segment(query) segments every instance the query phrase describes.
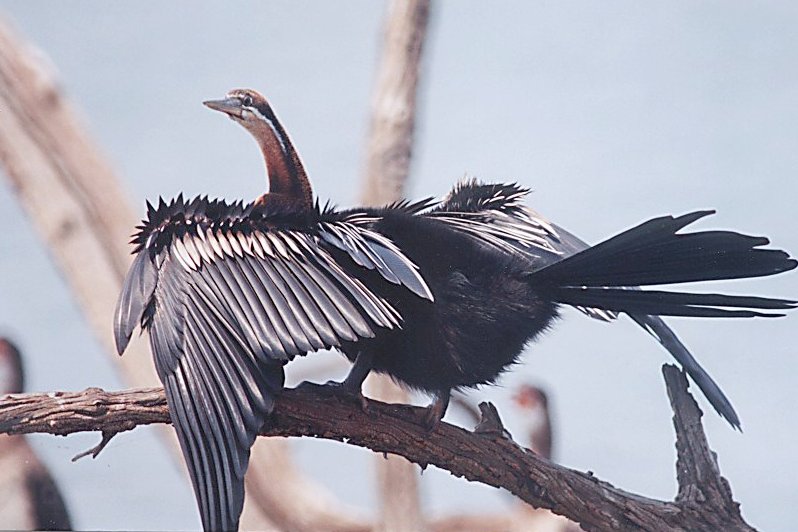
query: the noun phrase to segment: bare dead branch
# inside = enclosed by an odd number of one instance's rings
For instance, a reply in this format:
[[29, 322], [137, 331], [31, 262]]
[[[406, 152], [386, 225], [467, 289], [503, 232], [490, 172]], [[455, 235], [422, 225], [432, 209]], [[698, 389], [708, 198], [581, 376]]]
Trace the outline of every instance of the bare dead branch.
[[[364, 204], [379, 205], [399, 200], [404, 196], [404, 187], [408, 177], [411, 156], [416, 108], [416, 96], [423, 45], [426, 34], [430, 5], [429, 0], [393, 0], [389, 6], [384, 29], [381, 55], [373, 97], [370, 127], [367, 146], [362, 199]], [[418, 487], [418, 473], [412, 465], [397, 457], [387, 457], [376, 462], [379, 496], [379, 529], [383, 532], [410, 532], [422, 530], [424, 526]], [[387, 401], [408, 402], [408, 395], [385, 376], [370, 377], [367, 385], [371, 394]]]
[[[680, 529], [701, 531], [730, 530], [752, 530], [742, 519], [729, 491], [715, 496], [712, 492], [719, 483], [729, 487], [719, 475], [708, 447], [702, 430], [695, 430], [701, 415], [687, 390], [687, 382], [678, 370], [665, 368], [664, 372], [673, 407], [678, 410], [675, 419], [678, 441], [679, 465], [695, 463], [702, 476], [679, 475], [680, 481], [691, 483], [690, 493], [703, 495], [683, 496], [672, 502], [655, 500], [621, 490], [591, 474], [572, 470], [539, 457], [502, 435], [472, 432], [444, 423], [430, 433], [424, 426], [424, 410], [416, 407], [371, 401], [368, 414], [350, 398], [316, 390], [285, 390], [277, 400], [274, 413], [261, 434], [269, 436], [303, 436], [329, 439], [371, 449], [376, 452], [398, 454], [423, 467], [434, 465], [459, 477], [506, 489], [534, 507], [549, 509], [581, 525], [585, 530], [665, 530]], [[38, 432], [63, 435], [81, 431], [123, 432], [142, 424], [169, 423], [167, 405], [161, 389], [151, 389], [117, 392], [89, 389], [83, 392], [14, 395], [0, 401], [0, 433], [12, 434]]]
[[119, 432], [102, 432], [101, 440], [98, 444], [93, 447], [74, 456], [71, 460], [73, 462], [77, 461], [88, 456], [96, 459], [105, 447], [109, 444], [112, 439]]
[[[720, 473], [716, 455], [709, 447], [701, 422], [702, 413], [694, 399], [687, 391], [688, 385], [685, 374], [673, 365], [663, 365], [663, 372], [669, 397], [674, 413], [673, 421], [676, 433], [677, 460], [676, 469], [679, 488], [675, 503], [687, 514], [697, 513], [707, 520], [710, 528], [716, 530], [755, 530], [742, 519], [739, 502], [734, 501], [729, 483]], [[707, 507], [714, 508], [714, 512], [707, 512]]]
[[[63, 274], [95, 335], [110, 354], [114, 351], [112, 333], [109, 322], [130, 257], [127, 241], [136, 220], [120, 182], [92, 142], [72, 107], [63, 94], [51, 66], [34, 50], [11, 32], [0, 18], [0, 161], [19, 201]], [[143, 342], [133, 342], [130, 357], [114, 357], [128, 386], [152, 386], [158, 383]]]
[[429, 0], [393, 0], [390, 5], [385, 27], [382, 53], [373, 98], [365, 167], [362, 200], [363, 204], [382, 205], [402, 198], [409, 171], [412, 149], [416, 110], [417, 91], [423, 46], [428, 24], [430, 5]]

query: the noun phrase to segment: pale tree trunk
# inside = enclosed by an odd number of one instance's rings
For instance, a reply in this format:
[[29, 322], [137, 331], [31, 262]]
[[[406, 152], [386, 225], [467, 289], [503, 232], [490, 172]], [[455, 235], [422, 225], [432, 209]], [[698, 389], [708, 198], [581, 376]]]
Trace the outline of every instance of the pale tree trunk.
[[[109, 354], [115, 352], [112, 334], [112, 318], [117, 296], [131, 257], [128, 242], [136, 219], [121, 184], [89, 138], [72, 108], [63, 96], [48, 64], [41, 60], [42, 56], [16, 39], [0, 20], [0, 158], [14, 191], [70, 287], [95, 335]], [[114, 357], [127, 384], [134, 386], [152, 386], [158, 383], [145, 342], [133, 341], [125, 358]]]
[[[384, 29], [383, 45], [373, 100], [364, 177], [362, 202], [369, 205], [382, 205], [402, 198], [409, 171], [412, 150], [421, 55], [427, 28], [430, 6], [429, 0], [392, 0]], [[418, 468], [400, 456], [377, 457], [377, 470], [380, 507], [377, 528], [384, 532], [420, 531], [424, 528], [418, 485], [419, 479]], [[408, 395], [387, 378], [371, 376], [366, 383], [371, 395], [389, 402], [408, 402]]]

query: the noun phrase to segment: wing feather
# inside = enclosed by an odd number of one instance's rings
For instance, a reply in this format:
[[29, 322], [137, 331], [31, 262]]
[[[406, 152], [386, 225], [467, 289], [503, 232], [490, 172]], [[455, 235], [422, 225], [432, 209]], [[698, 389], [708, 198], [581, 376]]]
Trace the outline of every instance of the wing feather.
[[164, 384], [174, 426], [185, 455], [188, 455], [187, 463], [194, 488], [200, 507], [203, 525], [208, 527], [216, 521], [213, 517], [217, 514], [218, 499], [216, 495], [218, 483], [215, 471], [209, 467], [206, 447], [202, 444], [203, 438], [197, 422], [198, 418], [194, 410], [190, 393], [186, 388], [186, 383], [182, 368], [178, 368]]
[[[308, 313], [312, 314], [315, 306], [307, 297], [304, 289], [292, 270], [280, 260], [276, 260], [268, 266], [274, 266], [275, 275], [269, 276], [269, 280], [276, 285], [282, 285], [278, 289], [284, 297], [288, 307], [286, 310], [295, 316], [298, 326], [297, 334], [301, 334], [308, 346], [308, 351], [321, 349], [325, 347], [325, 343], [321, 338], [317, 327], [325, 328], [324, 321], [319, 319], [315, 320]], [[253, 261], [245, 261], [244, 263], [254, 276]], [[258, 288], [263, 288], [258, 279], [252, 279], [251, 283]]]
[[[189, 373], [196, 387], [204, 391], [204, 395], [210, 398], [210, 402], [204, 408], [213, 415], [208, 416], [214, 438], [217, 443], [217, 449], [222, 449], [226, 457], [231, 457], [237, 473], [242, 473], [245, 469], [245, 465], [240, 458], [238, 453], [230, 451], [235, 448], [226, 444], [219, 445], [226, 435], [235, 435], [241, 446], [247, 445], [247, 438], [241, 436], [242, 431], [240, 420], [242, 416], [228, 410], [225, 405], [235, 405], [237, 401], [232, 395], [229, 386], [224, 386], [225, 379], [218, 364], [211, 361], [204, 354], [194, 360], [186, 357], [182, 365]], [[202, 353], [202, 346], [198, 344], [199, 338], [197, 332], [190, 329], [192, 333], [187, 339], [187, 348], [192, 352]]]
[[[340, 303], [344, 303], [348, 306], [352, 304], [344, 298], [339, 298], [339, 293], [332, 285], [327, 277], [310, 261], [300, 260], [295, 264], [307, 274], [308, 283], [304, 285], [311, 296], [312, 300], [317, 304], [332, 329], [332, 338], [339, 337], [345, 340], [356, 340], [356, 334], [342, 313]], [[324, 341], [329, 341], [326, 336]], [[319, 329], [320, 335], [323, 329]]]
[[485, 244], [511, 254], [535, 255], [541, 253], [558, 255], [560, 238], [555, 227], [539, 214], [520, 203], [530, 191], [514, 184], [481, 184], [474, 180], [464, 180], [455, 187], [439, 206], [423, 215], [440, 221], [459, 231], [467, 234]]
[[[278, 309], [283, 317], [295, 344], [301, 352], [313, 351], [324, 347], [315, 329], [315, 325], [309, 320], [303, 308], [297, 301], [294, 289], [286, 284], [285, 279], [288, 275], [279, 275], [284, 268], [281, 260], [275, 260], [267, 266], [277, 273], [269, 277], [273, 284], [273, 292], [282, 296]], [[262, 284], [251, 267], [249, 261], [244, 260], [238, 265], [246, 274], [254, 293], [263, 288]]]
[[155, 287], [157, 276], [157, 271], [149, 257], [147, 252], [137, 254], [132, 264], [123, 285], [122, 291], [118, 301], [115, 313], [114, 328], [115, 341], [118, 353], [121, 354], [125, 350], [133, 332], [138, 325], [150, 301]]
[[274, 403], [274, 395], [283, 385], [283, 364], [295, 356], [373, 335], [377, 329], [398, 327], [402, 319], [390, 303], [358, 279], [357, 268], [374, 269], [389, 283], [402, 284], [420, 295], [432, 298], [415, 266], [389, 240], [352, 221], [331, 222], [330, 235], [345, 253], [333, 253], [319, 226], [301, 229], [279, 226], [241, 206], [197, 200], [187, 204], [180, 198], [170, 203], [160, 202], [136, 237], [137, 254], [124, 285], [115, 317], [114, 330], [119, 351], [123, 350], [137, 324], [148, 329], [157, 371], [165, 386], [172, 419], [182, 447], [206, 530], [236, 529], [242, 507], [244, 480], [251, 446]]
[[236, 434], [243, 445], [248, 443], [247, 432], [258, 428], [255, 400], [252, 399], [260, 390], [253, 380], [254, 368], [246, 368], [248, 356], [235, 353], [235, 347], [226, 343], [225, 333], [217, 328], [211, 323], [205, 322], [193, 304], [189, 316], [186, 338], [190, 344], [187, 351], [198, 356], [190, 357], [204, 362], [209, 371], [205, 371], [220, 389], [225, 392], [225, 404], [236, 407], [231, 414], [235, 419]]
[[403, 285], [419, 296], [432, 301], [434, 297], [415, 264], [406, 256], [386, 237], [369, 229], [375, 218], [356, 211], [341, 220], [319, 224], [319, 239], [342, 251], [346, 252], [355, 263], [368, 269], [378, 271], [382, 277], [390, 283]]
[[370, 318], [379, 325], [390, 328], [397, 324], [390, 321], [380, 308], [380, 302], [389, 305], [373, 295], [358, 279], [350, 277], [334, 263], [322, 261], [318, 264], [352, 296], [354, 300], [366, 315], [365, 317], [352, 305], [342, 305], [342, 313], [351, 327], [359, 336], [367, 338], [373, 337], [374, 333], [366, 320], [366, 316]]
[[[328, 345], [333, 345], [335, 341], [335, 333], [331, 325], [320, 308], [324, 301], [329, 301], [326, 295], [318, 294], [318, 299], [311, 291], [311, 287], [315, 283], [303, 267], [294, 267], [282, 277], [289, 283], [294, 300], [291, 307], [300, 309], [307, 319], [302, 328], [309, 333], [314, 333], [312, 339], [315, 348], [320, 349]], [[247, 262], [249, 266], [262, 282], [266, 281], [260, 271], [266, 273], [263, 265], [251, 257]], [[269, 282], [273, 282], [270, 275], [266, 274]]]
[[[268, 318], [270, 327], [264, 330], [258, 338], [268, 346], [267, 350], [259, 354], [263, 357], [284, 360], [288, 360], [287, 350], [284, 343], [281, 339], [288, 336], [288, 331], [273, 303], [271, 296], [260, 301]], [[206, 284], [200, 285], [209, 300], [209, 306], [216, 312], [225, 312], [224, 321], [227, 326], [243, 335], [242, 326], [239, 316], [241, 311], [236, 312], [237, 303], [230, 305], [226, 304], [230, 293], [220, 291], [214, 279], [214, 275], [218, 275], [213, 265], [209, 265], [205, 270], [203, 278]]]
[[[215, 463], [212, 468], [216, 481], [216, 485], [223, 488], [221, 509], [225, 510], [233, 499], [234, 482], [232, 476], [242, 469], [240, 463], [236, 469], [232, 457], [238, 453], [231, 453], [231, 448], [225, 440], [229, 433], [222, 430], [222, 425], [230, 419], [223, 410], [217, 406], [222, 404], [214, 394], [214, 386], [206, 378], [207, 372], [206, 368], [196, 368], [199, 361], [187, 357], [181, 363], [181, 371], [184, 375], [186, 381], [192, 383], [191, 393], [194, 404], [198, 404], [189, 415], [196, 415], [200, 413], [208, 413], [204, 434], [205, 439], [199, 441], [198, 444], [207, 446]], [[196, 340], [192, 338], [186, 342], [192, 345]], [[188, 349], [200, 349], [195, 344]], [[223, 514], [222, 520], [226, 519]]]

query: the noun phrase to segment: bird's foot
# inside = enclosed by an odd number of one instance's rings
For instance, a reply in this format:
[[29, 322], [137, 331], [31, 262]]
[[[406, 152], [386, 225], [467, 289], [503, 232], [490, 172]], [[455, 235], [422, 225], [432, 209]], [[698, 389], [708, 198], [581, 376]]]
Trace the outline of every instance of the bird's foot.
[[447, 391], [447, 393], [438, 395], [432, 403], [427, 407], [424, 419], [424, 424], [429, 432], [433, 432], [439, 425], [447, 409], [450, 395]]
[[424, 416], [424, 425], [428, 432], [432, 432], [436, 430], [440, 423], [442, 419], [442, 414], [435, 409], [434, 404], [426, 407], [426, 412]]
[[340, 382], [331, 380], [321, 384], [308, 381], [304, 381], [297, 385], [295, 389], [308, 390], [312, 390], [318, 393], [324, 393], [349, 398], [358, 402], [362, 411], [368, 414], [369, 410], [368, 399], [362, 393], [360, 389], [354, 388], [348, 385], [346, 381]]

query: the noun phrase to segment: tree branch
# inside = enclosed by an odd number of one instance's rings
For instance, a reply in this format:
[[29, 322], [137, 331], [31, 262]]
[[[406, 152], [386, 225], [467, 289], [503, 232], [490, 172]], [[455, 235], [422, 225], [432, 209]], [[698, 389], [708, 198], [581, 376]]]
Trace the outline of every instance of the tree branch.
[[[673, 421], [677, 438], [676, 444], [677, 454], [676, 472], [679, 487], [676, 502], [686, 514], [698, 513], [708, 520], [710, 527], [716, 530], [755, 530], [743, 521], [740, 511], [740, 504], [734, 501], [729, 483], [720, 473], [716, 455], [709, 447], [701, 422], [702, 413], [694, 399], [687, 391], [687, 380], [683, 372], [671, 365], [663, 365], [663, 372], [669, 397], [674, 413]], [[711, 514], [706, 511], [707, 507], [716, 509]]]
[[[434, 465], [459, 477], [506, 489], [532, 506], [549, 509], [578, 523], [587, 530], [667, 529], [712, 530], [752, 530], [742, 519], [726, 482], [720, 475], [700, 425], [701, 413], [687, 390], [687, 381], [678, 369], [668, 365], [663, 369], [675, 414], [680, 490], [676, 501], [661, 501], [626, 492], [594, 476], [558, 465], [537, 456], [496, 431], [474, 433], [443, 422], [435, 431], [427, 432], [423, 423], [424, 409], [371, 401], [367, 414], [352, 399], [317, 390], [286, 390], [278, 397], [273, 415], [261, 433], [267, 436], [303, 436], [329, 439], [371, 449], [376, 452], [398, 454], [422, 466]], [[63, 435], [83, 431], [119, 432], [129, 430], [138, 425], [169, 422], [168, 410], [162, 389], [148, 389], [117, 392], [89, 389], [83, 392], [14, 395], [0, 401], [0, 432], [13, 434], [39, 432]]]

